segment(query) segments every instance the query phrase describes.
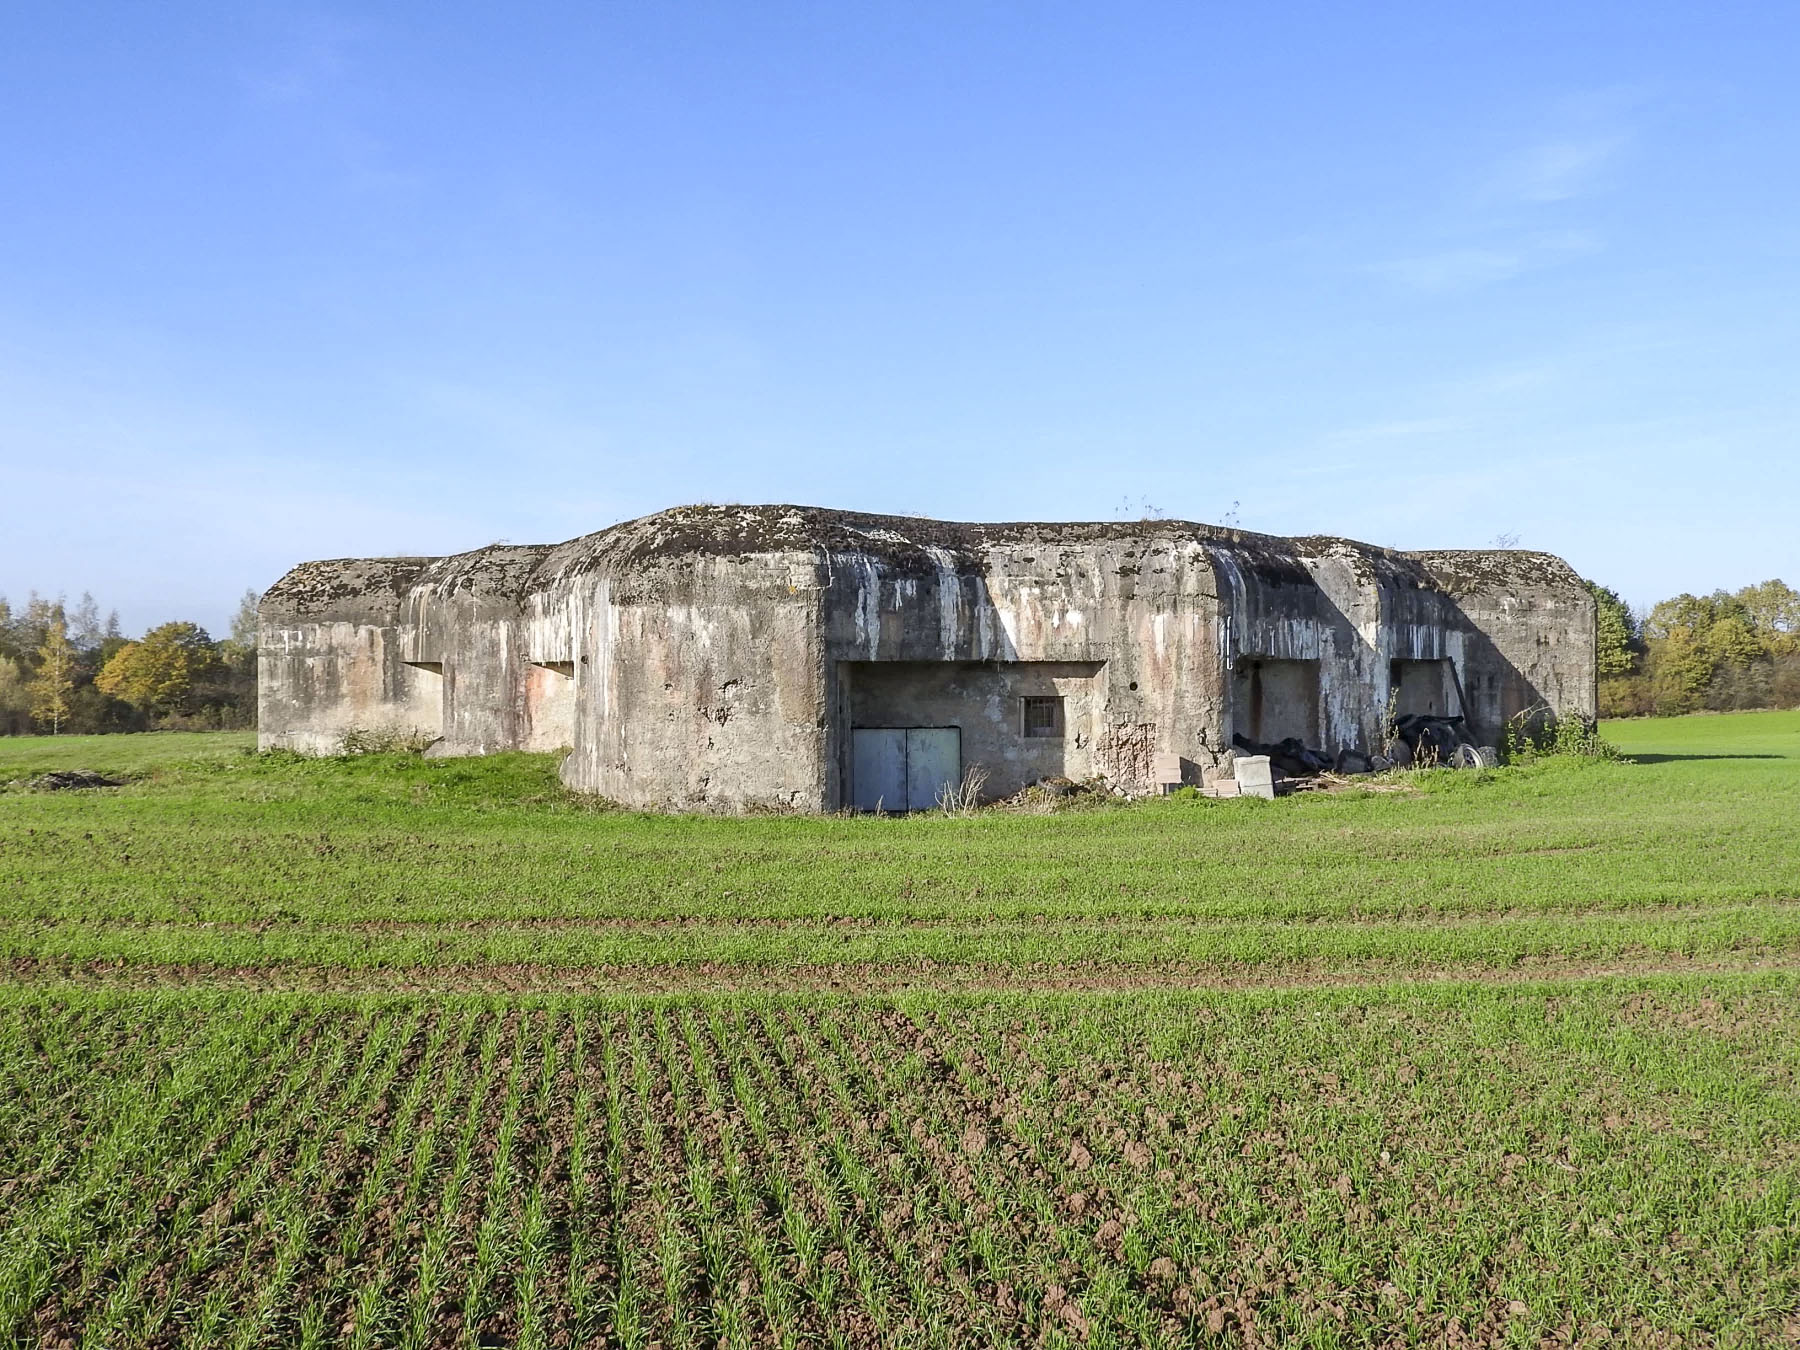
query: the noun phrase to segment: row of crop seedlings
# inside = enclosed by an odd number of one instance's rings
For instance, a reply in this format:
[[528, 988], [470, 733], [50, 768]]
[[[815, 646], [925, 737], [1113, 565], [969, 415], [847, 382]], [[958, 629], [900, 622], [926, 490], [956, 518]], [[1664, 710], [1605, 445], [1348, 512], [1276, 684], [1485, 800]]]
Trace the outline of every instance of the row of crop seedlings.
[[[1188, 1037], [1173, 1063], [1147, 1057], [1120, 1060], [1114, 1027], [1097, 1046], [1077, 1026], [1003, 1022], [995, 1010], [919, 1008], [911, 1018], [887, 1013], [885, 1042], [858, 1050], [878, 1074], [895, 1064], [894, 1040], [913, 1043], [927, 1071], [937, 1062], [946, 1128], [960, 1109], [1003, 1117], [1002, 1168], [1011, 1185], [995, 1193], [977, 1165], [971, 1179], [984, 1198], [975, 1206], [987, 1234], [1012, 1230], [1029, 1259], [1002, 1302], [1035, 1303], [1036, 1316], [1066, 1322], [1073, 1333], [1099, 1323], [1136, 1339], [1183, 1339], [1199, 1331], [1249, 1336], [1271, 1314], [1286, 1325], [1259, 1328], [1278, 1339], [1323, 1316], [1345, 1321], [1353, 1305], [1379, 1296], [1372, 1269], [1413, 1264], [1387, 1226], [1373, 1222], [1373, 1186], [1385, 1187], [1389, 1206], [1426, 1179], [1402, 1164], [1377, 1181], [1368, 1174], [1376, 1157], [1387, 1167], [1381, 1139], [1420, 1108], [1395, 1078], [1379, 1109], [1348, 1113], [1328, 1104], [1288, 1067], [1264, 1065], [1250, 1081], [1229, 1063], [1211, 1064], [1199, 1077], [1178, 1067], [1208, 1064], [1203, 1037]], [[1290, 1134], [1322, 1145], [1305, 1155], [1295, 1152]], [[1440, 1230], [1449, 1216], [1433, 1209], [1428, 1225]], [[1297, 1236], [1309, 1247], [1303, 1255], [1284, 1251]], [[1407, 1313], [1408, 1326], [1421, 1336], [1429, 1329]]]
[[[54, 1058], [31, 1102], [2, 1104], [3, 1139], [49, 1159], [21, 1181], [0, 1246], [0, 1340], [61, 1338], [108, 1346], [168, 1335], [234, 1347], [507, 1343], [531, 1348], [604, 1336], [627, 1345], [953, 1343], [971, 1336], [1014, 1340], [1043, 1322], [1074, 1339], [1098, 1321], [1136, 1339], [1167, 1336], [1170, 1312], [1142, 1280], [1147, 1236], [1169, 1237], [1169, 1217], [1144, 1210], [1145, 1233], [1120, 1244], [1067, 1220], [1065, 1193], [1075, 1184], [1104, 1188], [1117, 1170], [1106, 1160], [1071, 1182], [1070, 1144], [1037, 1109], [994, 1120], [993, 1102], [1020, 1096], [1031, 1058], [972, 1041], [955, 1025], [874, 1008], [652, 1003], [625, 1009], [383, 1005], [231, 1017], [195, 1034], [192, 1014], [160, 1013], [167, 1021], [124, 1045], [121, 1018], [44, 1020], [42, 1044], [108, 1044], [107, 1095], [78, 1150], [55, 1153], [56, 1104], [82, 1092], [85, 1057]], [[10, 1076], [37, 1043], [12, 1021], [0, 1039]]]
[[285, 1014], [250, 1026], [221, 1023], [192, 1052], [152, 1058], [111, 1078], [110, 1120], [83, 1142], [79, 1160], [56, 1185], [15, 1206], [0, 1251], [0, 1337], [82, 1330], [84, 1343], [102, 1345], [157, 1334], [177, 1315], [216, 1330], [248, 1277], [249, 1247], [233, 1229], [257, 1211], [255, 1199], [275, 1175], [277, 1194], [293, 1195], [295, 1178], [286, 1168], [296, 1136], [342, 1107], [344, 1083], [337, 1069], [352, 1060], [369, 1069], [379, 1062], [363, 1052], [369, 1023], [327, 1029], [324, 1045], [301, 1057], [290, 1053], [304, 1033], [299, 1018]]
[[[310, 1253], [305, 1238], [314, 1196], [327, 1192], [335, 1176], [325, 1161], [329, 1144], [366, 1130], [369, 1105], [398, 1075], [419, 1031], [419, 1015], [404, 1019], [382, 1018], [353, 1030], [358, 1044], [350, 1045], [327, 1024], [323, 1054], [295, 1065], [283, 1089], [289, 1095], [245, 1116], [252, 1140], [262, 1144], [261, 1153], [247, 1167], [235, 1146], [216, 1173], [228, 1188], [207, 1210], [208, 1219], [220, 1214], [235, 1227], [230, 1250], [221, 1231], [197, 1250], [208, 1262], [182, 1271], [198, 1298], [184, 1298], [197, 1341], [207, 1344], [228, 1343], [253, 1344], [274, 1325], [301, 1259]], [[123, 1300], [104, 1330], [120, 1333], [99, 1343], [127, 1341], [133, 1304]], [[165, 1306], [152, 1311], [147, 1320], [156, 1331], [173, 1310]], [[178, 1233], [159, 1234], [171, 1246], [181, 1242]], [[196, 1194], [196, 1208], [206, 1197]]]
[[[1017, 1098], [1019, 1064], [991, 1047], [960, 1046], [929, 1013], [920, 1021], [885, 1015], [878, 1039], [860, 1035], [846, 1050], [916, 1121], [910, 1131], [927, 1157], [948, 1174], [968, 1243], [970, 1271], [984, 1282], [986, 1299], [1017, 1326], [1043, 1321], [1079, 1338], [1098, 1320], [1151, 1339], [1155, 1321], [1144, 1301], [1097, 1248], [1086, 1227], [1069, 1215], [1068, 1195], [1105, 1189], [1106, 1169], [1090, 1176], [1095, 1160], [1080, 1139], [1064, 1137], [1035, 1112], [1020, 1111], [996, 1120], [994, 1104]], [[910, 1051], [903, 1057], [893, 1054], [896, 1043]]]
[[[944, 1278], [961, 1286], [992, 1338], [1031, 1337], [1046, 1325], [1078, 1340], [1100, 1325], [1131, 1340], [1160, 1341], [1254, 1320], [1251, 1307], [1212, 1296], [1180, 1306], [1171, 1297], [1176, 1257], [1188, 1252], [1194, 1231], [1168, 1200], [1173, 1174], [1159, 1167], [1143, 1118], [1154, 1106], [1151, 1092], [1122, 1094], [1064, 1129], [1051, 1110], [1052, 1093], [1039, 1056], [974, 1030], [937, 1010], [923, 1009], [914, 1018], [890, 1011], [841, 1024], [822, 1018], [819, 1028], [842, 1062], [864, 1077], [864, 1099], [891, 1103], [883, 1122], [890, 1134], [903, 1127], [920, 1175], [917, 1195], [940, 1190], [935, 1214], [922, 1205], [912, 1219], [911, 1242], [937, 1261]], [[1137, 1118], [1122, 1144], [1099, 1128], [1112, 1114]], [[1239, 1214], [1254, 1221], [1263, 1209], [1254, 1195], [1243, 1194]], [[1149, 1185], [1153, 1167], [1163, 1176]]]
[[[281, 1060], [267, 1052], [291, 1027], [268, 1023], [241, 1037], [212, 1036], [186, 1054], [151, 1059], [138, 1073], [115, 1076], [103, 1116], [80, 1152], [52, 1185], [12, 1209], [14, 1218], [0, 1242], [0, 1335], [22, 1339], [28, 1330], [49, 1332], [74, 1315], [102, 1327], [122, 1316], [155, 1265], [161, 1231], [176, 1225], [191, 1227], [193, 1207], [204, 1195], [208, 1206], [226, 1166], [246, 1148], [262, 1124], [255, 1108], [271, 1090], [281, 1102], [303, 1072], [281, 1073]], [[39, 1150], [56, 1145], [41, 1134], [34, 1141]]]
[[[140, 1030], [129, 1028], [91, 1008], [46, 1008], [34, 1016], [0, 1016], [0, 1155], [12, 1162], [4, 1180], [8, 1212], [15, 1216], [27, 1208], [32, 1196], [56, 1183], [79, 1156], [97, 1115], [103, 1114], [113, 1096], [93, 1080], [110, 1073], [129, 1087], [157, 1045]], [[39, 1147], [53, 1136], [55, 1143]]]
[[[793, 1017], [787, 1036], [795, 1054], [810, 1053], [837, 1066], [840, 1113], [847, 1114], [875, 1102], [882, 1108], [867, 1120], [866, 1146], [872, 1153], [886, 1149], [890, 1188], [871, 1195], [891, 1249], [914, 1255], [914, 1305], [928, 1310], [930, 1339], [950, 1342], [956, 1325], [977, 1327], [983, 1339], [1006, 1340], [1036, 1320], [1032, 1286], [1053, 1284], [1053, 1277], [1037, 1279], [1043, 1253], [1034, 1251], [1020, 1214], [1048, 1203], [1011, 1165], [995, 1167], [1001, 1145], [989, 1137], [989, 1099], [958, 1074], [958, 1066], [919, 1038], [902, 1018], [870, 1028], [867, 1017], [845, 1022], [823, 1017], [815, 1028]], [[1076, 1335], [1087, 1328], [1079, 1322], [1064, 1329]]]
[[[0, 1113], [4, 1157], [30, 1160], [31, 1171], [0, 1172], [9, 1211], [0, 1239], [0, 1339], [55, 1339], [78, 1332], [85, 1344], [108, 1345], [180, 1332], [208, 1344], [441, 1343], [447, 1328], [517, 1321], [521, 1343], [545, 1343], [549, 1301], [564, 1276], [550, 1270], [549, 1210], [564, 1203], [546, 1170], [552, 1141], [540, 1131], [523, 1172], [512, 1157], [522, 1118], [548, 1116], [558, 1061], [579, 1038], [580, 1023], [541, 1014], [536, 1020], [469, 1011], [439, 1018], [413, 1011], [308, 1018], [288, 1013], [250, 1025], [217, 1023], [197, 1047], [181, 1045], [113, 1065], [110, 1094], [82, 1078], [83, 1065], [37, 1051], [96, 1038], [79, 1016], [28, 1030], [23, 1018], [0, 1019], [0, 1051], [8, 1076], [59, 1088], [11, 1098]], [[111, 1100], [92, 1137], [80, 1138], [58, 1109], [83, 1089]], [[507, 1272], [515, 1252], [524, 1258], [515, 1289]]]
[[84, 1157], [105, 1117], [121, 1110], [151, 1081], [150, 1067], [182, 1051], [199, 1031], [195, 1021], [130, 1023], [96, 1009], [50, 1007], [33, 1014], [0, 1017], [0, 1156], [13, 1161], [6, 1179], [7, 1212], [13, 1220], [29, 1210], [31, 1198], [58, 1183]]

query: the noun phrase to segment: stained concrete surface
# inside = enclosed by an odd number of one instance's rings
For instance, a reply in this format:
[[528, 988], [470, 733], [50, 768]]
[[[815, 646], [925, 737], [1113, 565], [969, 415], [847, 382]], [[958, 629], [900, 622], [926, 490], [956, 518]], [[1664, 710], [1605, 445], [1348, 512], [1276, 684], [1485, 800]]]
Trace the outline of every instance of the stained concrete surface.
[[[261, 742], [329, 754], [350, 730], [400, 730], [435, 740], [434, 754], [570, 747], [562, 774], [569, 786], [638, 807], [833, 811], [853, 801], [852, 733], [857, 726], [957, 726], [963, 764], [983, 767], [991, 792], [1008, 792], [1042, 775], [1103, 776], [1124, 792], [1152, 791], [1157, 754], [1216, 768], [1234, 735], [1290, 728], [1327, 752], [1378, 746], [1395, 677], [1408, 698], [1407, 662], [1436, 662], [1481, 742], [1493, 743], [1507, 718], [1541, 709], [1562, 717], [1594, 715], [1594, 610], [1586, 585], [1559, 558], [1520, 551], [1401, 553], [1337, 538], [1286, 539], [1175, 521], [982, 525], [775, 506], [678, 508], [554, 546], [500, 546], [440, 559], [346, 560], [301, 564], [262, 599]], [[1063, 697], [1065, 734], [1055, 741], [1024, 736], [1022, 699]]]

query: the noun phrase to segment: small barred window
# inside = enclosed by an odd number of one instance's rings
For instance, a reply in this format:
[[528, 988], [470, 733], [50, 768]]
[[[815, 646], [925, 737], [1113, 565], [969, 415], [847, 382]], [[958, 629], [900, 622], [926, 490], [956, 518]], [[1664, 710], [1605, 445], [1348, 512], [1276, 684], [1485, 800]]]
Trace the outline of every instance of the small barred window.
[[1061, 738], [1064, 734], [1064, 699], [1059, 696], [1034, 696], [1023, 698], [1023, 735], [1028, 738]]

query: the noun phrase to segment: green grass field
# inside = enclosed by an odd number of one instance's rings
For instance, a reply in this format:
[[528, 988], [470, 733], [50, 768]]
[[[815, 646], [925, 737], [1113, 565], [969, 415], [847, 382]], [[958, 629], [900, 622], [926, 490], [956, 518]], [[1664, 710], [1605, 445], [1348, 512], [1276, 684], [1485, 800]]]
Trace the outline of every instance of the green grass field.
[[[1634, 759], [1419, 776], [1410, 791], [900, 819], [659, 817], [599, 809], [560, 790], [551, 757], [302, 759], [258, 755], [237, 735], [0, 739], [0, 1345], [943, 1345], [1794, 1344], [1800, 1316], [1800, 713], [1611, 724], [1605, 734]], [[122, 789], [31, 792], [36, 773], [79, 766], [130, 779]]]
[[1070, 979], [1291, 977], [1303, 973], [1456, 971], [1783, 960], [1800, 949], [1800, 714], [1749, 714], [1611, 728], [1645, 763], [1554, 763], [1493, 773], [1423, 775], [1418, 793], [1301, 797], [1276, 801], [1169, 801], [1044, 816], [729, 819], [597, 811], [560, 790], [551, 755], [443, 762], [389, 754], [325, 761], [255, 755], [233, 737], [96, 737], [75, 748], [39, 740], [0, 741], [0, 782], [75, 764], [136, 777], [122, 790], [0, 795], [0, 958], [47, 965], [218, 968], [292, 981], [361, 972], [374, 987], [491, 979], [504, 988], [584, 986], [592, 970], [649, 988], [756, 984], [838, 967], [857, 980], [1042, 984], [1052, 970]]

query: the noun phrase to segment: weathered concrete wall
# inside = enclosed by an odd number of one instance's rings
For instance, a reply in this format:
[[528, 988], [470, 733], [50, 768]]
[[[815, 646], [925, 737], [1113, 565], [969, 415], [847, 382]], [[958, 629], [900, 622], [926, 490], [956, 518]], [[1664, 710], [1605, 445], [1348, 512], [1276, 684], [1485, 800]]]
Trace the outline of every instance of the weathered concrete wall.
[[[1040, 663], [1078, 663], [1096, 668], [1076, 763], [1132, 790], [1149, 788], [1153, 755], [1168, 744], [1204, 746], [1216, 735], [1223, 694], [1218, 674], [1214, 567], [1204, 547], [1189, 531], [1132, 525], [951, 527], [938, 522], [870, 520], [861, 547], [824, 550], [822, 611], [833, 717], [829, 800], [847, 801], [852, 709], [841, 683], [845, 662], [859, 670], [884, 663], [981, 662], [1006, 667]], [[953, 723], [964, 728], [965, 761], [987, 764], [995, 791], [1016, 777], [1014, 767], [1048, 753], [1025, 747], [1014, 717], [982, 695]]]
[[292, 570], [264, 595], [259, 606], [259, 746], [323, 754], [336, 752], [350, 731], [377, 731], [430, 740], [441, 734], [442, 675], [407, 663], [403, 614], [407, 593], [431, 559], [404, 558], [381, 560], [342, 560], [304, 564]]
[[[1508, 718], [1533, 706], [1561, 715], [1594, 716], [1593, 604], [1583, 582], [1564, 562], [1549, 555], [1517, 551], [1400, 553], [1337, 539], [1301, 539], [1293, 543], [1318, 587], [1320, 603], [1314, 610], [1321, 669], [1321, 749], [1370, 749], [1380, 746], [1397, 662], [1435, 662], [1448, 685], [1447, 712], [1464, 714], [1476, 739], [1496, 743]], [[1305, 603], [1288, 603], [1287, 611], [1305, 613]]]
[[[977, 765], [986, 773], [985, 793], [995, 796], [1009, 795], [1042, 778], [1060, 776], [1081, 780], [1098, 773], [1097, 742], [1104, 720], [1108, 683], [1105, 664], [1095, 662], [845, 662], [838, 673], [848, 701], [848, 729], [956, 726], [962, 733], [961, 752], [964, 772]], [[1025, 735], [1023, 700], [1032, 697], [1060, 697], [1064, 721], [1060, 736]]]
[[551, 549], [544, 546], [495, 546], [438, 560], [421, 574], [409, 594], [405, 611], [407, 647], [412, 659], [440, 664], [444, 672], [444, 712], [441, 741], [430, 752], [437, 755], [485, 754], [500, 750], [569, 743], [566, 736], [553, 740], [554, 729], [534, 724], [534, 709], [566, 732], [567, 714], [546, 691], [543, 675], [537, 673], [528, 640], [527, 599], [536, 588], [537, 569]]
[[[1492, 727], [1523, 702], [1590, 716], [1593, 708], [1592, 603], [1567, 566], [1538, 554], [1399, 554], [1340, 539], [1286, 540], [1179, 522], [969, 525], [784, 507], [679, 508], [552, 547], [495, 547], [444, 559], [306, 564], [272, 588], [264, 603], [263, 742], [326, 751], [349, 729], [419, 728], [441, 738], [435, 754], [571, 746], [563, 780], [632, 805], [700, 809], [833, 810], [850, 800], [851, 730], [860, 725], [958, 725], [966, 764], [983, 764], [993, 791], [1009, 791], [1044, 774], [1103, 775], [1126, 790], [1148, 790], [1156, 753], [1215, 763], [1237, 730], [1267, 740], [1289, 731], [1327, 751], [1378, 745], [1395, 661], [1448, 661], [1460, 674], [1473, 715]], [[1019, 700], [1041, 689], [1066, 699], [1062, 741], [1023, 736]]]
[[[1287, 540], [1237, 535], [1232, 549], [1213, 544], [1220, 570], [1226, 638], [1223, 660], [1232, 678], [1225, 738], [1238, 733], [1266, 742], [1290, 733], [1326, 751], [1376, 749], [1383, 740], [1392, 661], [1399, 655], [1439, 657], [1461, 650], [1461, 634], [1467, 623], [1453, 605], [1432, 594], [1420, 601], [1418, 587], [1428, 584], [1419, 566], [1405, 555], [1348, 540], [1318, 537]], [[1264, 724], [1260, 733], [1254, 724], [1258, 686], [1262, 689]], [[1311, 708], [1316, 702], [1316, 725], [1304, 735], [1299, 728], [1313, 722]]]
[[573, 716], [572, 679], [532, 657], [526, 605], [547, 547], [495, 547], [439, 559], [353, 560], [305, 564], [271, 587], [261, 605], [261, 738], [264, 745], [287, 745], [317, 753], [333, 752], [349, 731], [412, 735], [430, 741], [432, 755], [481, 754], [513, 748], [550, 749], [571, 744]]
[[1461, 640], [1456, 664], [1474, 721], [1486, 739], [1497, 740], [1508, 721], [1550, 714], [1593, 719], [1597, 712], [1596, 613], [1592, 596], [1579, 576], [1560, 559], [1546, 553], [1522, 552], [1433, 552], [1412, 554], [1440, 598], [1437, 603], [1454, 610]]
[[759, 808], [817, 811], [833, 808], [824, 785], [825, 704], [816, 597], [807, 590], [812, 560], [780, 553], [734, 558], [647, 558], [612, 575], [593, 573], [591, 591], [577, 608], [584, 621], [575, 633], [574, 748], [562, 771], [568, 785], [637, 806], [741, 810]]
[[1371, 752], [1383, 741], [1391, 657], [1386, 619], [1394, 595], [1408, 589], [1414, 569], [1396, 554], [1347, 540], [1314, 538], [1295, 541], [1318, 591], [1321, 634], [1321, 729], [1318, 747], [1334, 753], [1345, 748]]

